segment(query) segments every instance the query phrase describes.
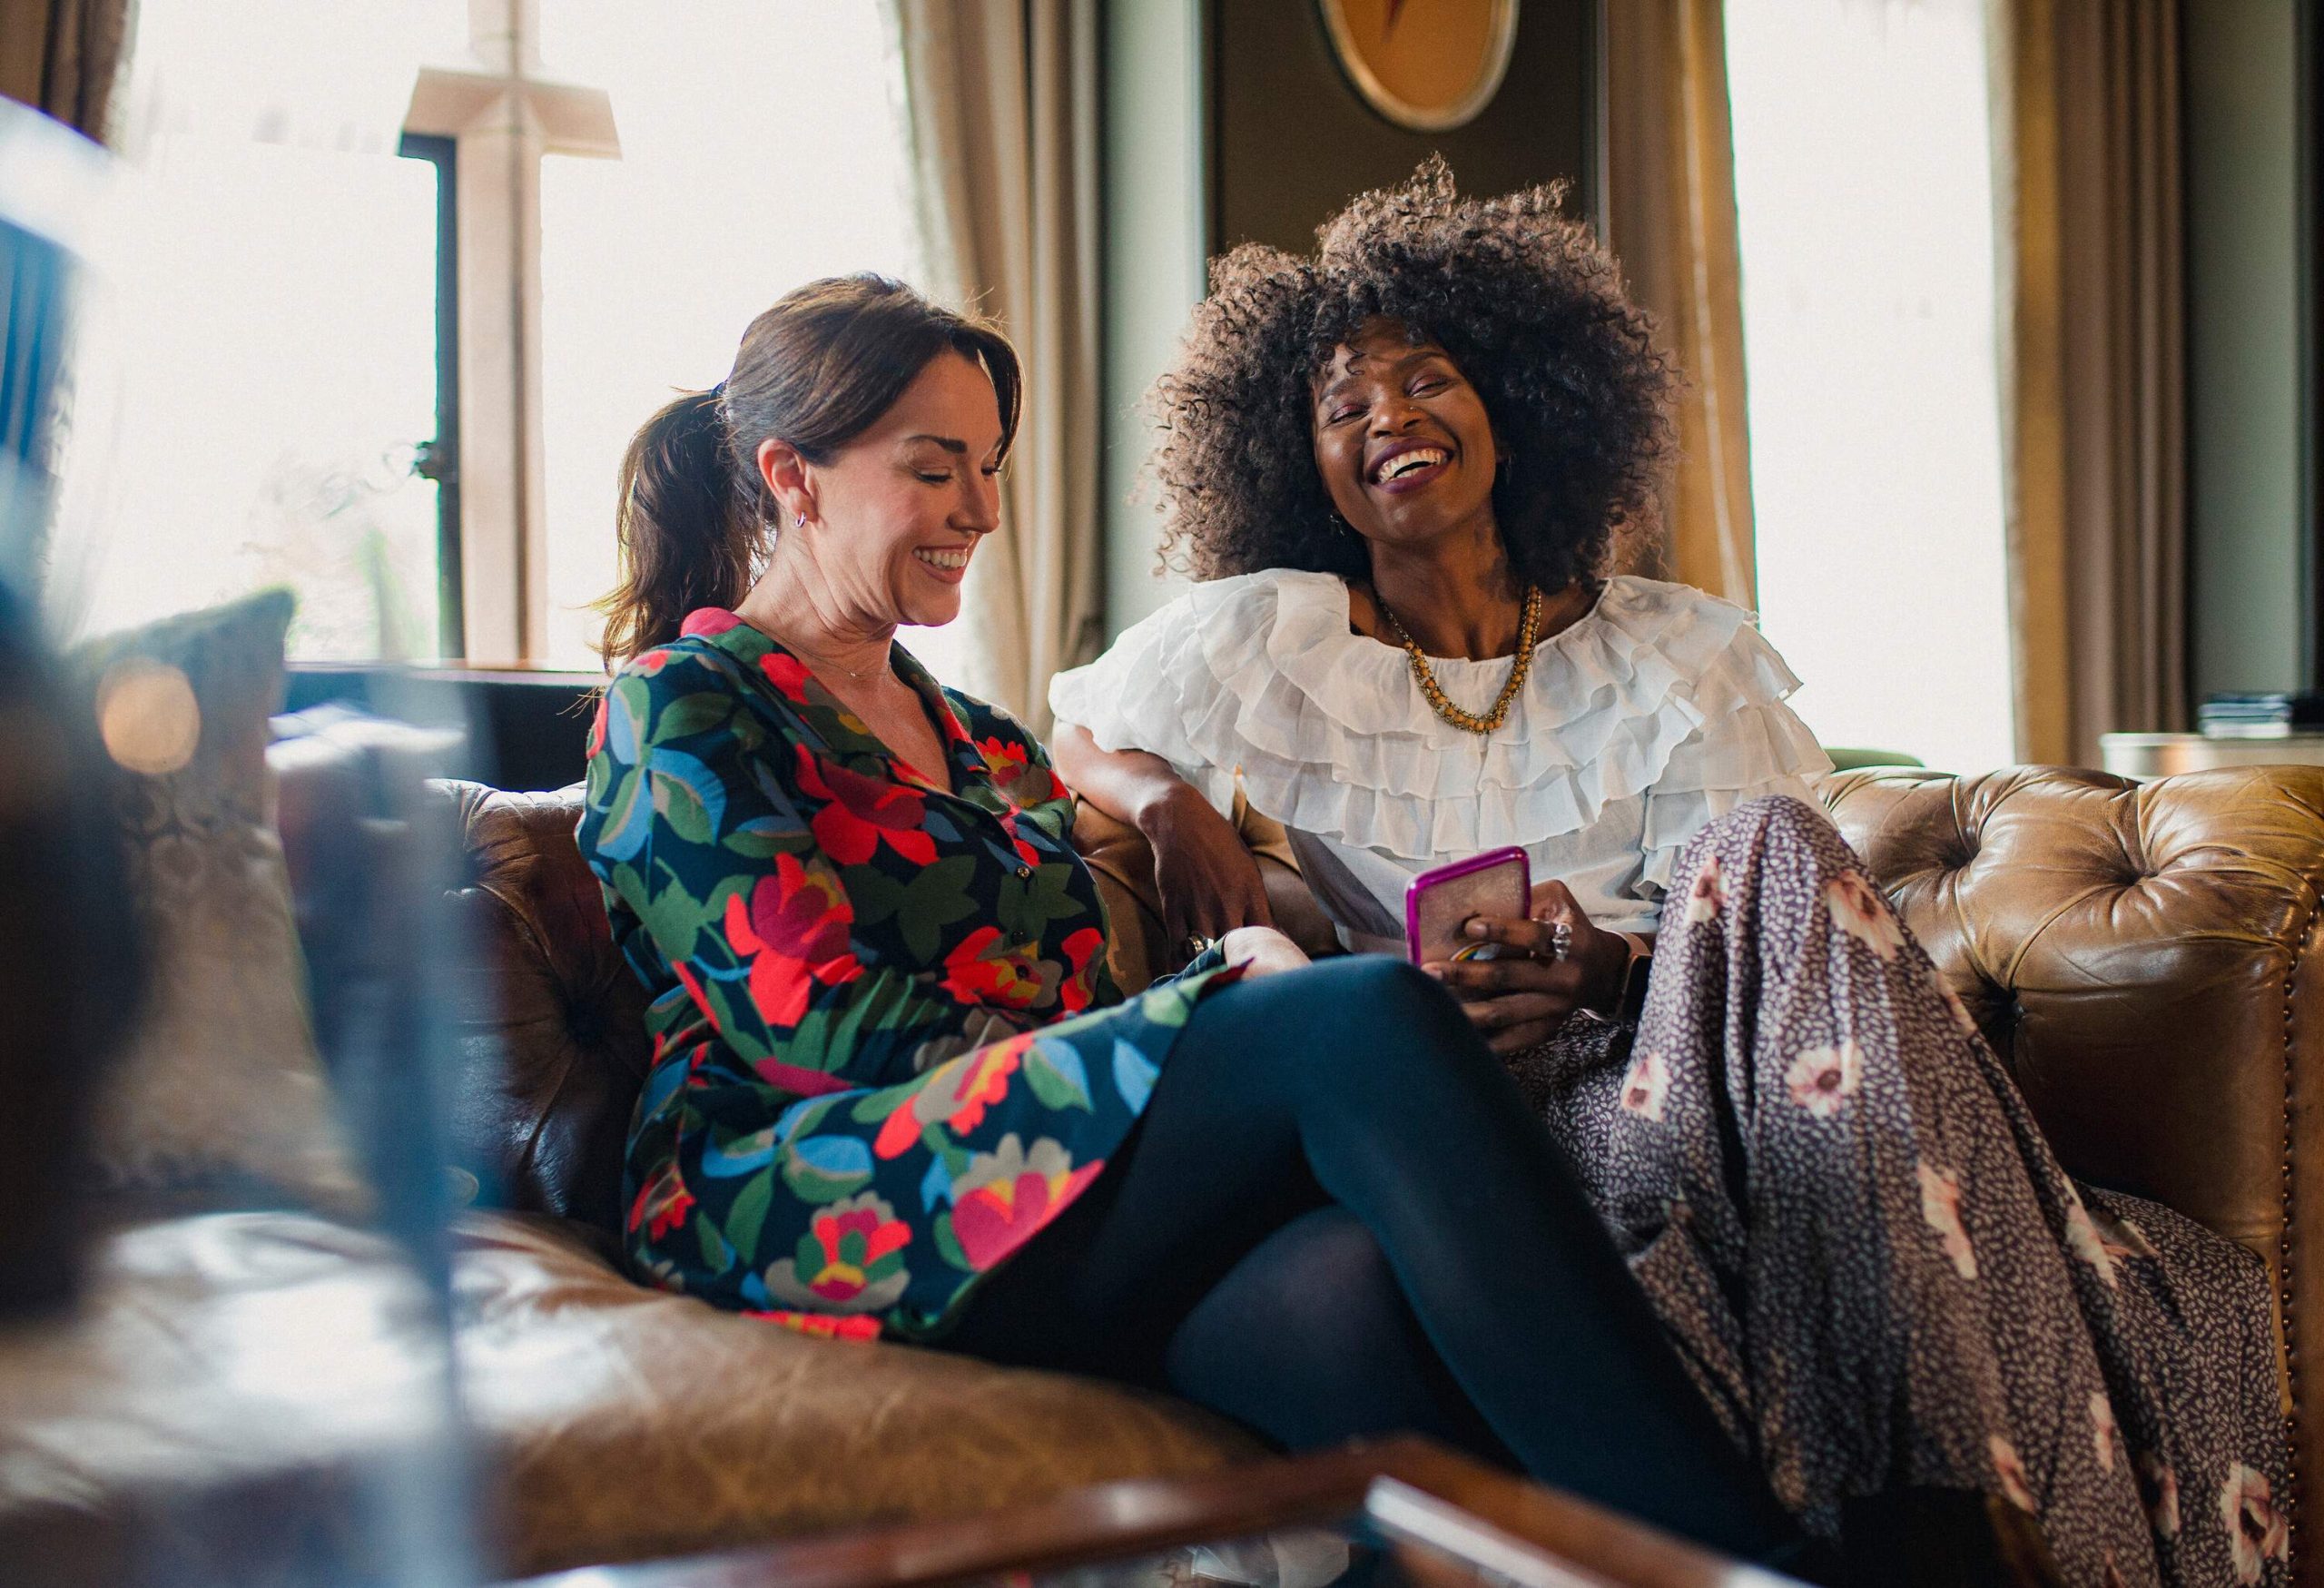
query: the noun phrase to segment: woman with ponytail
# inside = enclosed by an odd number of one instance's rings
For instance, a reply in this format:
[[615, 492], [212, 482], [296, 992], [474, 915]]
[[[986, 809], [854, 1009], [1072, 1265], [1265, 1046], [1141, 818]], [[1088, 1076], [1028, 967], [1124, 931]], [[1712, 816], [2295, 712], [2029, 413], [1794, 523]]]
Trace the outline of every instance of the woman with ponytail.
[[1414, 1427], [1735, 1553], [1796, 1559], [1801, 1538], [1688, 1376], [1559, 1148], [1451, 997], [1414, 967], [1378, 956], [1312, 964], [1273, 928], [1239, 928], [1177, 976], [1125, 1002], [1109, 979], [1099, 896], [1070, 843], [1071, 800], [1040, 745], [1005, 713], [940, 685], [894, 640], [898, 626], [950, 622], [968, 565], [999, 525], [997, 479], [1018, 429], [1019, 365], [1001, 336], [876, 277], [807, 285], [755, 320], [721, 387], [674, 401], [639, 432], [622, 469], [624, 583], [606, 604], [613, 677], [593, 731], [582, 848], [602, 883], [616, 942], [650, 991], [655, 1059], [635, 1112], [626, 1160], [627, 1254], [642, 1278], [815, 1334], [899, 1339], [1174, 1390], [1295, 1447]]

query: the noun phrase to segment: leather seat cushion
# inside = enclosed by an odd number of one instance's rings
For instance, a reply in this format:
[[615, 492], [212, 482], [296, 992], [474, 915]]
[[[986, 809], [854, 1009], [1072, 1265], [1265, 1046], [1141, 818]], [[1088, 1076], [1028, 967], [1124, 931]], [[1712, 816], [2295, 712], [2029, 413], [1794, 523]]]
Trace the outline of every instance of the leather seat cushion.
[[[613, 1268], [584, 1226], [540, 1215], [468, 1213], [457, 1224], [454, 1286], [461, 1390], [474, 1435], [490, 1570], [507, 1575], [694, 1552], [867, 1522], [956, 1517], [1101, 1481], [1206, 1471], [1259, 1453], [1249, 1437], [1183, 1405], [1090, 1381], [998, 1366], [931, 1350], [818, 1339], [633, 1284]], [[255, 1572], [291, 1515], [306, 1547], [362, 1548], [354, 1499], [383, 1455], [423, 1447], [437, 1354], [410, 1323], [428, 1310], [417, 1285], [379, 1240], [300, 1214], [238, 1212], [174, 1219], [115, 1234], [97, 1248], [86, 1309], [72, 1326], [0, 1339], [0, 1556], [16, 1541], [44, 1539], [43, 1559], [153, 1559], [158, 1529], [213, 1563], [229, 1547]]]

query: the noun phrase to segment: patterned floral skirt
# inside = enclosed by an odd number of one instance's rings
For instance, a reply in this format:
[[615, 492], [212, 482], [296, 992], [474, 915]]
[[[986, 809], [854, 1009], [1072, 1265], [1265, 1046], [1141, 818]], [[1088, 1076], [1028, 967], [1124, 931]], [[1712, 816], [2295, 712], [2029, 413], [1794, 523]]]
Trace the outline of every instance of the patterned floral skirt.
[[2264, 1267], [2252, 1254], [2155, 1203], [2078, 1185], [2063, 1171], [2004, 1069], [1834, 828], [1804, 804], [1771, 797], [1717, 820], [1692, 842], [1677, 870], [1645, 1012], [1635, 1036], [1581, 1023], [1516, 1064], [1590, 1183], [1602, 1213], [1701, 1388], [1810, 1532], [1837, 1540], [1845, 1502], [1919, 1487], [2000, 1495], [2034, 1520], [2069, 1584], [2199, 1585], [2287, 1582], [2288, 1522], [2277, 1504], [2288, 1471]]

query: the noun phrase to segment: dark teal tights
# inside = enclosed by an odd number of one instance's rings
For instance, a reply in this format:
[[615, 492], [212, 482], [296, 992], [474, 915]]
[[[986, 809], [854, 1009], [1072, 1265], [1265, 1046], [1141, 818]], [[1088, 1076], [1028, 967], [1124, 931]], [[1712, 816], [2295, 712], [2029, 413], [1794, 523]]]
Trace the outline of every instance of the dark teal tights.
[[1073, 1370], [1176, 1391], [1295, 1449], [1393, 1429], [1416, 1428], [1717, 1548], [1750, 1558], [1784, 1553], [1798, 1537], [1752, 1465], [1724, 1435], [1669, 1344], [1560, 1149], [1449, 995], [1409, 965], [1360, 956], [1229, 988], [1202, 1001], [1167, 1061], [1137, 1133], [1088, 1193], [979, 1292], [949, 1346], [996, 1360]]

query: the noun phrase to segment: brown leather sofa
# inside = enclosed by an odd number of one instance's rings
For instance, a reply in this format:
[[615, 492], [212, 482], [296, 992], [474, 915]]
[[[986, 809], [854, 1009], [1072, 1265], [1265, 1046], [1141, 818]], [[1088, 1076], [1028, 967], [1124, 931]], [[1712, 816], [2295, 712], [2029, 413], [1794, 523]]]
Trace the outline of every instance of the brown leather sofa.
[[[498, 1206], [459, 1219], [455, 1269], [458, 1348], [498, 1567], [510, 1573], [666, 1553], [879, 1519], [955, 1515], [1104, 1478], [1192, 1471], [1256, 1455], [1249, 1439], [1188, 1408], [1081, 1381], [996, 1368], [911, 1348], [812, 1340], [628, 1283], [612, 1258], [620, 1137], [647, 1058], [636, 991], [612, 952], [594, 885], [573, 844], [576, 798], [446, 785], [474, 867], [458, 903], [487, 950], [472, 982], [449, 990], [469, 1041], [456, 1126]], [[2275, 1276], [2299, 1465], [2312, 1471], [2324, 1427], [2300, 1396], [2299, 1365], [2324, 1317], [2297, 1282], [2324, 1228], [2324, 971], [2310, 961], [2324, 891], [2324, 769], [2280, 768], [2191, 774], [2140, 787], [2092, 773], [2019, 769], [1961, 780], [1920, 771], [1839, 774], [1820, 789], [1837, 820], [2010, 1062], [2070, 1167], [2091, 1179], [2162, 1198], [2260, 1253]], [[350, 1238], [282, 1215], [222, 1215], [117, 1237], [96, 1264], [92, 1318], [44, 1423], [0, 1429], [0, 1518], [100, 1507], [140, 1474], [249, 1468], [323, 1449], [322, 1414], [260, 1429], [185, 1390], [221, 1368], [204, 1346], [253, 1294], [319, 1282]], [[1148, 855], [1135, 833], [1085, 812], [1082, 844], [1109, 898], [1118, 976], [1134, 988], [1163, 964]], [[1302, 936], [1321, 931], [1276, 831], [1246, 818], [1280, 914]], [[341, 1306], [360, 1329], [361, 1292]]]

